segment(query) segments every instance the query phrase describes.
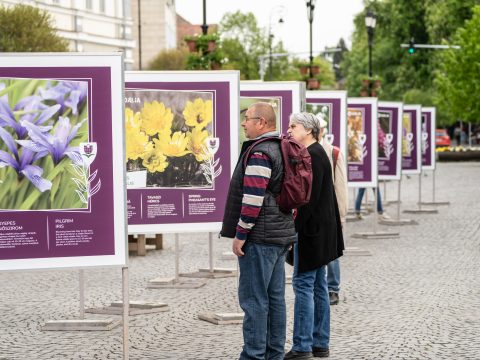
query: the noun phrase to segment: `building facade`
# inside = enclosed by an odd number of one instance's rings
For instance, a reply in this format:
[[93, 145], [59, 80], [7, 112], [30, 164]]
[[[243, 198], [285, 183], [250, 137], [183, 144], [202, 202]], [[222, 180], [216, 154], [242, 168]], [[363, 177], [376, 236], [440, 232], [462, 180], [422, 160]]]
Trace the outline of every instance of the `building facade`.
[[28, 5], [47, 11], [51, 16], [55, 27], [59, 35], [69, 41], [69, 46], [71, 51], [87, 52], [120, 51], [124, 52], [126, 68], [130, 69], [134, 67], [134, 55], [135, 43], [132, 32], [133, 20], [131, 14], [131, 2], [136, 0], [0, 0], [0, 4], [7, 7], [19, 4]]
[[175, 48], [177, 47], [177, 22], [175, 0], [131, 0], [133, 24], [133, 39], [135, 39], [137, 46], [133, 54], [134, 62], [134, 69], [145, 70], [160, 51]]

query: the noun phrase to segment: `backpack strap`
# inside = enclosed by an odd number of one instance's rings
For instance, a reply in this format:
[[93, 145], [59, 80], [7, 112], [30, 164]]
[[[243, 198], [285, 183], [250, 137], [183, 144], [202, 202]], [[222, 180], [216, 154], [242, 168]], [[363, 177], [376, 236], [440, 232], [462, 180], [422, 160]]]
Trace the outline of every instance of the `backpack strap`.
[[332, 151], [333, 169], [333, 173], [335, 177], [335, 171], [338, 158], [340, 149], [338, 147], [334, 146], [333, 147]]
[[245, 153], [245, 155], [243, 161], [243, 168], [246, 169], [248, 160], [252, 152], [253, 148], [257, 145], [266, 141], [276, 140], [281, 141], [281, 138], [279, 137], [264, 137], [266, 138], [262, 138], [255, 142], [251, 145], [250, 146]]

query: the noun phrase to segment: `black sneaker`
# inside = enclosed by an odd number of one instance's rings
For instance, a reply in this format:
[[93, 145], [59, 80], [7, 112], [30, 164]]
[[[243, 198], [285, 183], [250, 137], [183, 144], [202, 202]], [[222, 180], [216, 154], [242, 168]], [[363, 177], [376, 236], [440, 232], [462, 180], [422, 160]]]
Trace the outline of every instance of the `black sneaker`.
[[313, 352], [313, 356], [318, 358], [322, 358], [329, 357], [329, 348], [319, 348], [313, 347], [312, 352]]
[[337, 305], [339, 302], [339, 294], [335, 292], [329, 292], [330, 305]]
[[307, 359], [313, 359], [313, 355], [312, 352], [297, 352], [293, 350], [292, 350], [287, 353], [286, 353], [284, 358], [285, 360], [294, 359], [300, 360]]

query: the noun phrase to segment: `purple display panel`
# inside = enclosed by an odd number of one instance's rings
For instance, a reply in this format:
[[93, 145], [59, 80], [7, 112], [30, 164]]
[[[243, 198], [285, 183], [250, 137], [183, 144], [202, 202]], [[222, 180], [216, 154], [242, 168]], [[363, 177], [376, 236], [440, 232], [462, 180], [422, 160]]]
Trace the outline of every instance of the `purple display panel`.
[[421, 141], [422, 145], [422, 169], [429, 170], [434, 170], [436, 165], [435, 160], [435, 140], [436, 118], [436, 109], [433, 107], [426, 107], [422, 109]]
[[218, 231], [222, 221], [230, 177], [237, 154], [237, 149], [232, 147], [233, 139], [237, 139], [237, 130], [231, 125], [238, 123], [238, 72], [190, 72], [126, 73], [125, 95], [127, 147], [127, 203], [129, 232], [162, 232]]
[[302, 106], [305, 91], [303, 83], [295, 82], [273, 82], [263, 83], [241, 82], [240, 87], [240, 96], [243, 98], [260, 99], [270, 99], [273, 101], [278, 101], [280, 105], [280, 118], [278, 122], [280, 132], [285, 134], [288, 128], [289, 122], [289, 116], [293, 113], [303, 111]]
[[326, 134], [324, 137], [326, 141], [340, 148], [344, 155], [346, 152], [346, 107], [347, 93], [344, 91], [307, 91], [306, 104], [306, 108], [307, 112], [313, 113], [327, 121], [328, 125]]
[[[0, 187], [0, 269], [21, 269], [54, 268], [115, 265], [123, 267], [126, 263], [126, 248], [124, 192], [123, 145], [123, 131], [116, 122], [122, 117], [122, 85], [123, 60], [121, 55], [52, 55], [30, 54], [5, 56], [0, 59], [0, 83], [3, 90], [0, 130]], [[16, 63], [16, 67], [6, 66]]]
[[378, 175], [377, 168], [377, 102], [377, 98], [349, 98], [347, 101], [347, 134], [348, 138], [347, 149], [348, 179], [348, 186], [353, 187], [376, 187]]
[[407, 174], [421, 174], [421, 105], [405, 105], [404, 107], [402, 125], [402, 173]]
[[402, 132], [401, 121], [403, 114], [403, 104], [394, 102], [379, 102], [378, 111], [378, 176], [379, 180], [398, 180], [401, 178], [402, 144]]

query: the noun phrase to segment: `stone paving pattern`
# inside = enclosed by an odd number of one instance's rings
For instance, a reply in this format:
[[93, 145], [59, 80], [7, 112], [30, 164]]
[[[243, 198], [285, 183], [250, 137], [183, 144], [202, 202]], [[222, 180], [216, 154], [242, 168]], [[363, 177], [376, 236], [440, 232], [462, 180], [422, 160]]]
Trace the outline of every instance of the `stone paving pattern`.
[[[347, 256], [341, 259], [342, 281], [341, 304], [332, 307], [331, 359], [480, 359], [480, 220], [479, 191], [480, 163], [440, 163], [437, 172], [437, 200], [450, 200], [451, 206], [440, 206], [438, 215], [408, 215], [417, 219], [420, 225], [390, 228], [401, 232], [401, 239], [351, 239], [353, 232], [372, 230], [371, 215], [362, 221], [346, 224], [347, 245], [369, 250], [373, 256]], [[144, 257], [130, 256], [130, 299], [167, 302], [172, 310], [168, 312], [130, 317], [130, 359], [238, 359], [242, 344], [241, 325], [217, 326], [198, 320], [197, 314], [208, 311], [237, 312], [236, 278], [209, 280], [205, 287], [192, 290], [146, 289], [147, 281], [160, 276], [165, 277], [174, 275], [174, 235], [165, 235], [165, 250], [151, 251]], [[40, 328], [47, 320], [70, 319], [78, 317], [78, 270], [57, 270], [53, 271], [0, 272], [0, 359], [16, 360], [65, 359], [122, 359], [122, 327], [108, 332], [41, 332]], [[121, 298], [121, 270], [116, 268], [86, 269], [86, 307], [101, 307]], [[181, 238], [180, 271], [185, 272], [208, 266], [208, 234], [183, 234]], [[418, 175], [402, 180], [403, 208], [414, 208], [418, 199]], [[230, 250], [230, 241], [215, 241], [215, 265], [219, 267], [236, 267], [236, 261], [220, 260], [222, 252]], [[291, 346], [294, 296], [291, 285], [287, 285], [286, 295], [288, 312], [287, 351]], [[423, 201], [431, 201], [431, 171], [423, 179]], [[388, 184], [387, 199], [392, 200], [396, 197], [397, 182]], [[396, 204], [386, 208], [390, 215], [396, 214]], [[109, 316], [86, 314], [87, 318], [101, 318]], [[382, 231], [389, 227], [379, 226]]]

